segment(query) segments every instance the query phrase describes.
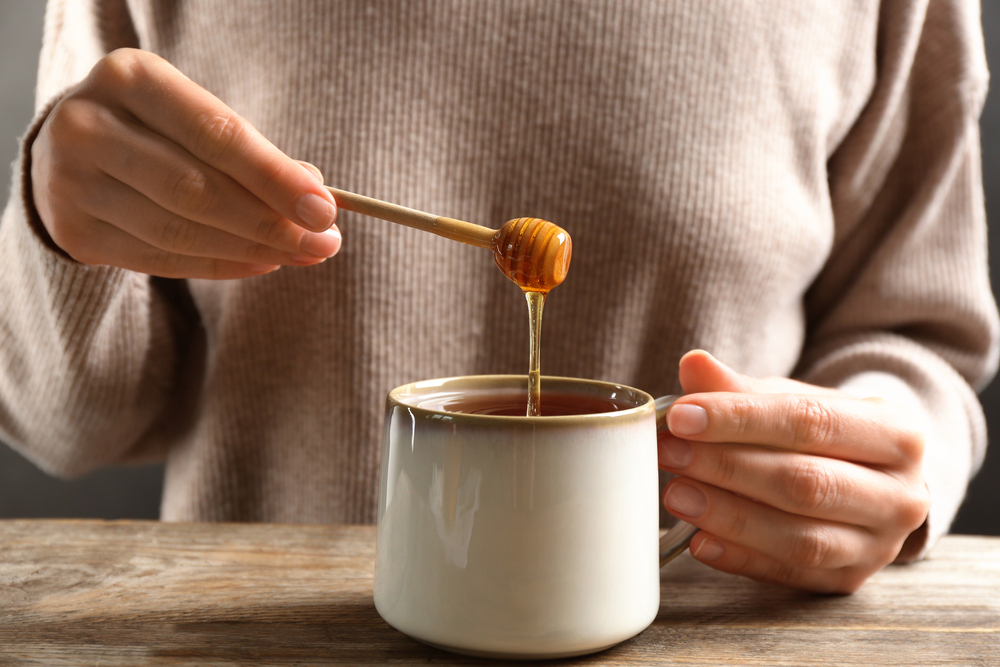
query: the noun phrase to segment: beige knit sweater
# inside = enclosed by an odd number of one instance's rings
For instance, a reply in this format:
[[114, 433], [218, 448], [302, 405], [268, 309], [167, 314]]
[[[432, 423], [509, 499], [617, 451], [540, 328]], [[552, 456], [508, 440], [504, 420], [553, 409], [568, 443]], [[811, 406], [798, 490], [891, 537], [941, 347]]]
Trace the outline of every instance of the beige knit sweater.
[[[288, 155], [317, 164], [337, 187], [494, 227], [523, 214], [551, 219], [574, 236], [574, 261], [567, 281], [548, 299], [543, 340], [543, 373], [616, 380], [659, 394], [677, 391], [677, 360], [689, 349], [702, 347], [745, 374], [793, 377], [906, 404], [928, 423], [926, 478], [932, 494], [930, 540], [946, 531], [985, 449], [985, 422], [973, 390], [989, 380], [997, 363], [997, 316], [988, 281], [977, 122], [988, 82], [977, 5], [966, 0], [621, 2], [504, 0], [402, 2], [54, 0], [48, 9], [37, 96], [38, 125], [51, 101], [117, 46], [156, 51], [244, 116]], [[526, 372], [527, 314], [521, 293], [494, 268], [488, 252], [342, 211], [343, 250], [326, 264], [232, 282], [169, 281], [113, 268], [81, 266], [49, 250], [36, 231], [25, 152], [0, 232], [0, 437], [55, 475], [76, 475], [107, 463], [166, 458], [163, 519], [370, 523], [375, 518], [384, 395], [400, 382], [462, 374]]]

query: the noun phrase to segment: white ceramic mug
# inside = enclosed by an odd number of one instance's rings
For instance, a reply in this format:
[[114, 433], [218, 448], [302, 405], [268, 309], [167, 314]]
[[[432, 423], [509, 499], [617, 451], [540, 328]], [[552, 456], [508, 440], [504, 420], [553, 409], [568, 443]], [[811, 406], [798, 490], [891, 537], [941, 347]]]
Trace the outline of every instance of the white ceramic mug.
[[[455, 652], [492, 657], [553, 659], [603, 650], [643, 631], [653, 620], [659, 608], [659, 567], [686, 548], [696, 528], [681, 522], [660, 539], [656, 433], [675, 397], [656, 399], [634, 388], [589, 380], [543, 377], [542, 417], [457, 413], [448, 408], [449, 401], [527, 393], [525, 376], [473, 376], [418, 382], [397, 388], [388, 394], [378, 517], [374, 597], [377, 610], [391, 626], [420, 641]], [[617, 403], [615, 411], [571, 416], [544, 416], [547, 393]]]

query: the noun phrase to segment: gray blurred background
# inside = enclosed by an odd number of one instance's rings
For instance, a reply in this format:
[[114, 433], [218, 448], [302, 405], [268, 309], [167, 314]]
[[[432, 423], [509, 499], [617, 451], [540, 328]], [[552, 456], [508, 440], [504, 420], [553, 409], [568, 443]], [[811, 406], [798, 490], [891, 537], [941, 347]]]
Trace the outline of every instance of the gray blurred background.
[[[158, 466], [104, 469], [81, 479], [63, 481], [49, 478], [0, 442], [0, 518], [35, 517], [157, 518], [162, 484], [162, 469]], [[17, 154], [17, 140], [32, 117], [35, 75], [40, 46], [44, 5], [43, 0], [1, 0], [0, 5], [0, 183], [10, 183], [11, 165]], [[991, 222], [991, 268], [995, 294], [1000, 292], [1000, 193], [1000, 76], [996, 76], [982, 118], [983, 165], [988, 217]], [[973, 482], [953, 529], [956, 533], [1000, 535], [1000, 445], [989, 450], [984, 468]], [[989, 62], [1000, 72], [1000, 6], [996, 0], [983, 0], [983, 21]], [[1000, 381], [994, 381], [981, 395], [992, 435], [1000, 433]]]

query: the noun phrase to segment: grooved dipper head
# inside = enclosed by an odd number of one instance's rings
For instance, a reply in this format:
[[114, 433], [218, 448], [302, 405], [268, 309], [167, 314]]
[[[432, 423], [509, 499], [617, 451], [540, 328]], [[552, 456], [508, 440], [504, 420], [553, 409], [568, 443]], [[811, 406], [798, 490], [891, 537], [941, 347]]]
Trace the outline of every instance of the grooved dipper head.
[[571, 259], [572, 243], [570, 236], [565, 230], [555, 224], [541, 219], [526, 217], [508, 221], [497, 233], [493, 240], [493, 251], [496, 264], [505, 275], [523, 290], [547, 293], [565, 279]]

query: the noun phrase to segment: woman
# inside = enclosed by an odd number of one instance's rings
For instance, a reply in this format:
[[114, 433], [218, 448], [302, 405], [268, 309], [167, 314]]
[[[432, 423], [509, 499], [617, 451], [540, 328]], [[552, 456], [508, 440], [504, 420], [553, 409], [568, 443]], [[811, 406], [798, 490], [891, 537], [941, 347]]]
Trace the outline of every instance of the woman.
[[724, 571], [809, 590], [851, 592], [887, 563], [921, 556], [947, 529], [985, 449], [985, 426], [975, 393], [995, 372], [998, 325], [987, 275], [977, 121], [988, 81], [975, 3], [960, 0], [830, 3], [525, 3], [224, 3], [104, 0], [93, 5], [54, 1], [48, 7], [35, 122], [25, 138], [16, 196], [0, 224], [0, 284], [8, 303], [0, 319], [0, 436], [50, 472], [72, 476], [106, 463], [166, 458], [163, 519], [369, 522], [374, 519], [383, 396], [401, 382], [460, 374], [525, 371], [527, 350], [522, 299], [482, 252], [383, 223], [337, 213], [321, 183], [496, 227], [507, 219], [531, 214], [564, 226], [575, 239], [573, 268], [546, 308], [544, 372], [620, 381], [659, 394], [683, 391], [660, 445], [660, 466], [679, 476], [665, 488], [664, 506], [701, 529], [690, 546], [695, 558]]

